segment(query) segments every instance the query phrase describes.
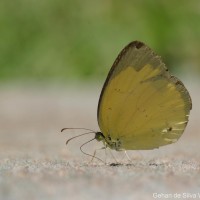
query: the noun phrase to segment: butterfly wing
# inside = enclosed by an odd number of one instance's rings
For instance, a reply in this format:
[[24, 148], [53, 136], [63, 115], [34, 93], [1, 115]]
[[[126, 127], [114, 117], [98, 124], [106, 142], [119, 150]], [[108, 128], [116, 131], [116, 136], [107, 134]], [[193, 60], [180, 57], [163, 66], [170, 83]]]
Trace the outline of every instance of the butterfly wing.
[[100, 97], [98, 107], [98, 120], [99, 126], [104, 136], [106, 141], [120, 141], [119, 146], [115, 148], [116, 150], [121, 149], [125, 149], [129, 150], [134, 149], [151, 149], [176, 142], [182, 134], [187, 124], [190, 110], [192, 105], [190, 96], [182, 82], [175, 77], [170, 75], [167, 69], [161, 59], [151, 49], [141, 42], [135, 41], [126, 46], [121, 52], [114, 63], [104, 84]]

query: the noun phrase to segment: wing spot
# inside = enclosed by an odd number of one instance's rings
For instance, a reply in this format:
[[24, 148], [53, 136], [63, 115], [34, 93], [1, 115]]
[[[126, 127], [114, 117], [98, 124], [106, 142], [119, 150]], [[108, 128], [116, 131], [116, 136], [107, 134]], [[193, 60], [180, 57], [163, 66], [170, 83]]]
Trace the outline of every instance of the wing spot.
[[162, 134], [166, 134], [172, 131], [174, 129], [171, 127], [167, 127], [169, 128], [166, 128], [162, 130]]
[[177, 85], [183, 85], [183, 83], [179, 80], [178, 80], [174, 83]]
[[117, 92], [120, 92], [120, 89], [117, 88], [113, 89]]
[[170, 127], [166, 130], [168, 131], [172, 131], [172, 127]]
[[140, 49], [143, 45], [144, 47], [144, 43], [137, 41], [135, 41], [134, 44], [137, 49]]

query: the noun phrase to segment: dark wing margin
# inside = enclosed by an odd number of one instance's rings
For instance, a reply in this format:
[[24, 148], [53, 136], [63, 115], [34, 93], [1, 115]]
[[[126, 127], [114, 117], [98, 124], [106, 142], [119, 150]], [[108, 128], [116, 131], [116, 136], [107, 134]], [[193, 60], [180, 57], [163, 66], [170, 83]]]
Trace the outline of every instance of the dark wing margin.
[[170, 75], [170, 80], [176, 85], [178, 86], [176, 87], [179, 87], [180, 94], [182, 95], [183, 99], [185, 99], [185, 102], [187, 102], [188, 108], [190, 110], [192, 110], [192, 100], [188, 91], [181, 80], [180, 80], [176, 77], [172, 75]]
[[109, 72], [102, 88], [102, 89], [99, 100], [98, 105], [97, 115], [97, 119], [98, 119], [100, 106], [102, 97], [105, 89], [112, 74], [116, 66], [117, 66], [121, 59], [128, 50], [129, 48], [133, 48], [134, 47], [138, 49], [139, 49], [144, 46], [146, 45], [142, 42], [138, 41], [134, 41], [130, 43], [119, 53], [119, 54], [113, 64]]

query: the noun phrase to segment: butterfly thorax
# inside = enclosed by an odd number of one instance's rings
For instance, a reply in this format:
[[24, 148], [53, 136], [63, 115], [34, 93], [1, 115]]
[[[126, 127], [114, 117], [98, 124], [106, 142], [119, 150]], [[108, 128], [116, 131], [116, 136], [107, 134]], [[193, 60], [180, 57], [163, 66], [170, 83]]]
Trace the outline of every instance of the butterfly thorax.
[[121, 144], [122, 144], [120, 140], [121, 139], [116, 139], [116, 140], [111, 138], [110, 136], [106, 137], [104, 136], [102, 132], [96, 132], [95, 135], [95, 139], [98, 141], [102, 141], [104, 143], [105, 147], [109, 147], [109, 148], [117, 151], [124, 150], [121, 148]]

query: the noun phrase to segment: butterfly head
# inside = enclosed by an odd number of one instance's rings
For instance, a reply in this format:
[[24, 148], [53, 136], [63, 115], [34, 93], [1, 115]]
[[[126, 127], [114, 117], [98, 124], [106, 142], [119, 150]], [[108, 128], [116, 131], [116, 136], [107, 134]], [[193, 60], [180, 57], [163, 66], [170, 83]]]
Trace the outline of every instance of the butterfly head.
[[120, 140], [119, 139], [115, 139], [117, 140], [111, 138], [110, 136], [106, 137], [104, 136], [102, 132], [96, 132], [95, 135], [95, 139], [98, 141], [102, 141], [104, 143], [105, 147], [109, 147], [111, 149], [118, 150], [116, 151], [122, 150], [121, 145], [122, 144]]
[[104, 141], [105, 139], [105, 138], [102, 132], [96, 132], [95, 135], [95, 139], [98, 141]]

